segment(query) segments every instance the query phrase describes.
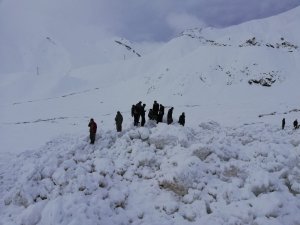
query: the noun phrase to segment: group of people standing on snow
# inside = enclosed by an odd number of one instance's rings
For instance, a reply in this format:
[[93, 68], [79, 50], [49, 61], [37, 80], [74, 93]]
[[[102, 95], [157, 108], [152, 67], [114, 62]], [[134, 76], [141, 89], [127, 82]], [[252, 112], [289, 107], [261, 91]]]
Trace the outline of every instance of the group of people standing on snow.
[[[298, 123], [297, 118], [296, 121], [295, 119], [293, 123], [294, 129], [298, 129], [300, 126]], [[285, 119], [286, 118], [283, 118], [282, 121], [282, 131], [285, 127], [285, 122], [286, 124]]]
[[[142, 127], [143, 126], [145, 125], [145, 117], [146, 109], [145, 111], [146, 104], [142, 104], [141, 100], [136, 105], [132, 105], [131, 110], [131, 115], [134, 119], [134, 126], [138, 126], [139, 124], [140, 123]], [[163, 119], [165, 111], [165, 107], [161, 104], [160, 104], [155, 100], [151, 109], [149, 109], [148, 116], [149, 120], [153, 120], [157, 122], [158, 123], [163, 122]], [[169, 124], [173, 123], [173, 118], [172, 116], [174, 107], [172, 107], [168, 110], [167, 117], [167, 124]], [[180, 115], [178, 123], [183, 126], [185, 125], [185, 116], [184, 112]], [[138, 121], [140, 121], [141, 118], [141, 122]]]
[[146, 122], [145, 117], [145, 112], [146, 112], [145, 108], [146, 104], [142, 104], [142, 103], [140, 100], [136, 105], [132, 105], [131, 110], [131, 115], [134, 119], [134, 126], [138, 126], [140, 119], [141, 117], [141, 126], [144, 126], [145, 122]]
[[[138, 126], [140, 122], [141, 126], [144, 126], [146, 121], [145, 116], [146, 110], [145, 107], [147, 106], [140, 101], [135, 105], [132, 105], [131, 110], [131, 115], [134, 119], [134, 126]], [[158, 123], [163, 122], [163, 119], [165, 107], [161, 104], [158, 104], [156, 100], [155, 102], [154, 100], [153, 107], [149, 110], [148, 115], [149, 120], [153, 120], [157, 122]], [[91, 118], [89, 124], [88, 123], [90, 134], [90, 144], [94, 144], [97, 130], [97, 125], [93, 118]], [[117, 132], [121, 132], [122, 130], [123, 117], [119, 110], [115, 116], [115, 120], [116, 128]], [[167, 123], [168, 125], [173, 123], [173, 112], [174, 108], [172, 107], [168, 110], [167, 117]], [[179, 117], [178, 123], [183, 126], [185, 125], [185, 113], [183, 112]], [[298, 123], [297, 118], [293, 123], [294, 129], [298, 129], [300, 126]], [[282, 131], [285, 127], [285, 123], [286, 124], [285, 118], [283, 118], [282, 121]], [[141, 123], [140, 121], [141, 118]]]
[[[97, 123], [93, 120], [95, 119], [91, 118], [89, 124], [88, 124], [90, 135], [90, 144], [94, 144], [97, 130]], [[121, 132], [122, 131], [122, 127], [123, 117], [119, 110], [115, 116], [115, 120], [116, 128], [117, 132]]]
[[[145, 116], [146, 110], [145, 107], [147, 106], [140, 101], [135, 105], [132, 105], [131, 110], [131, 115], [134, 119], [134, 126], [138, 126], [139, 125], [144, 126], [146, 121]], [[157, 122], [158, 123], [163, 121], [164, 112], [165, 108], [162, 104], [158, 104], [157, 101], [154, 101], [153, 106], [149, 111], [148, 116], [149, 120], [153, 120]], [[94, 144], [97, 130], [97, 124], [92, 117], [88, 125], [90, 134], [90, 144]], [[122, 130], [123, 117], [119, 110], [115, 116], [115, 120], [116, 128], [117, 132], [121, 132]], [[172, 116], [174, 108], [172, 107], [168, 110], [167, 117], [167, 123], [168, 125], [173, 123], [173, 118]], [[178, 123], [183, 126], [185, 125], [185, 113], [183, 112], [179, 117]]]

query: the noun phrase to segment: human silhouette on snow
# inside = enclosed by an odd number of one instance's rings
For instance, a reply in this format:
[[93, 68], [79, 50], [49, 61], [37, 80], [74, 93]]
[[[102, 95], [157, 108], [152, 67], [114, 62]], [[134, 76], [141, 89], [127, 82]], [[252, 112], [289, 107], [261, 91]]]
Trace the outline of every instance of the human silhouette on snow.
[[285, 127], [285, 118], [283, 118], [282, 121], [282, 131]]
[[141, 126], [143, 127], [145, 123], [145, 111], [146, 113], [145, 108], [146, 104], [144, 104], [142, 105], [141, 114]]
[[122, 131], [122, 127], [123, 117], [121, 113], [119, 112], [121, 111], [118, 111], [116, 117], [115, 116], [116, 128], [117, 132], [121, 132]]
[[184, 112], [180, 115], [178, 123], [183, 126], [185, 125], [185, 113]]
[[172, 123], [173, 121], [172, 115], [173, 111], [173, 107], [172, 107], [168, 110], [167, 117], [167, 123], [168, 125]]
[[90, 144], [94, 144], [97, 130], [97, 125], [93, 118], [91, 118], [89, 123], [88, 126], [90, 129], [89, 128], [90, 134]]
[[295, 129], [299, 128], [297, 119], [293, 122], [294, 128]]
[[153, 104], [152, 113], [153, 111], [153, 119], [156, 120], [157, 120], [159, 108], [159, 105], [156, 100], [155, 100]]
[[154, 120], [153, 115], [153, 109], [150, 109], [148, 115], [149, 120]]
[[157, 123], [162, 122], [163, 121], [164, 111], [164, 107], [161, 103], [160, 105], [157, 119]]

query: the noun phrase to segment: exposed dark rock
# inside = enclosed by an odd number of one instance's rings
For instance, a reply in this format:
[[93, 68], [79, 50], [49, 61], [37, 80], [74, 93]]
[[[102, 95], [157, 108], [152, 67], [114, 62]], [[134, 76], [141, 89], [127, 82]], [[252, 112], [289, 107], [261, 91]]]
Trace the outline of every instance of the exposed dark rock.
[[141, 57], [141, 55], [133, 49], [133, 48], [126, 44], [120, 41], [116, 40], [115, 41], [116, 43], [120, 45], [125, 47], [128, 51], [132, 51], [132, 53], [133, 53], [139, 57]]

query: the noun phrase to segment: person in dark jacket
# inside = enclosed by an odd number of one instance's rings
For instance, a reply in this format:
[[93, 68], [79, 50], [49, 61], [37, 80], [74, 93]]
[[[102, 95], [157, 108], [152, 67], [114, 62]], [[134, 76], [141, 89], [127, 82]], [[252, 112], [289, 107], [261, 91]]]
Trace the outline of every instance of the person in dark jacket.
[[297, 118], [294, 122], [293, 121], [294, 129], [300, 128], [298, 127], [298, 123]]
[[282, 121], [282, 131], [285, 127], [285, 118], [283, 118]]
[[183, 126], [185, 125], [185, 113], [184, 112], [180, 115], [178, 123]]
[[135, 105], [132, 105], [131, 110], [131, 116], [134, 117]]
[[90, 134], [90, 144], [94, 144], [97, 130], [97, 125], [93, 118], [91, 118], [89, 123], [88, 126], [90, 129], [89, 128]]
[[143, 127], [145, 123], [145, 111], [146, 113], [145, 108], [146, 104], [144, 104], [142, 105], [141, 116], [141, 126]]
[[173, 111], [173, 107], [172, 107], [168, 110], [167, 117], [167, 123], [168, 125], [172, 123], [173, 121], [172, 115]]
[[156, 120], [157, 120], [159, 109], [159, 105], [156, 100], [155, 100], [153, 104], [153, 109], [152, 107], [153, 115], [153, 119]]
[[116, 116], [115, 119], [117, 132], [121, 132], [122, 131], [122, 127], [123, 117], [120, 112], [121, 111], [118, 111]]
[[153, 115], [153, 109], [150, 109], [148, 115], [149, 120], [154, 120]]
[[164, 106], [161, 104], [160, 104], [158, 116], [157, 123], [162, 122], [163, 121], [164, 111]]
[[141, 116], [142, 108], [142, 102], [140, 101], [135, 105], [134, 112], [134, 126], [138, 126], [140, 117]]

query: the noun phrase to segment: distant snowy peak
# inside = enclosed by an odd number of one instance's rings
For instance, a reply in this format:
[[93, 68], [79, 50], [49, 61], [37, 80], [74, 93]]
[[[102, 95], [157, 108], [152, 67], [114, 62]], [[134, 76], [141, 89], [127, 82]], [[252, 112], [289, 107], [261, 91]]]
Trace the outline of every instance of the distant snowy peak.
[[299, 40], [300, 29], [298, 22], [300, 19], [300, 6], [284, 13], [274, 16], [266, 18], [249, 21], [244, 23], [224, 28], [211, 28], [213, 27], [189, 29], [182, 32], [179, 36], [189, 37], [193, 39], [198, 39], [203, 46], [221, 46], [244, 47], [254, 47], [272, 48], [292, 52], [298, 52], [300, 43]]
[[239, 47], [254, 46], [259, 46], [264, 47], [262, 46], [269, 47], [279, 49], [286, 49], [290, 52], [292, 52], [296, 50], [298, 50], [298, 45], [297, 45], [285, 40], [285, 38], [281, 37], [279, 41], [278, 39], [278, 42], [272, 43], [267, 43], [262, 40], [257, 40], [256, 37], [253, 37], [253, 38], [246, 40], [245, 43], [239, 45]]
[[[235, 33], [231, 33], [231, 37], [228, 37], [226, 41], [227, 43], [224, 42], [222, 43], [211, 38], [207, 38], [202, 32], [202, 28], [196, 28], [192, 29], [189, 29], [184, 31], [180, 33], [179, 37], [189, 37], [193, 39], [197, 39], [202, 45], [209, 46], [217, 46], [226, 47], [224, 46], [243, 47], [255, 46], [260, 47], [267, 47], [277, 49], [284, 49], [289, 51], [290, 52], [297, 51], [299, 47], [298, 45], [287, 40], [283, 37], [281, 37], [277, 40], [273, 42], [268, 41], [263, 39], [263, 37], [249, 37], [249, 39], [241, 39], [236, 43], [232, 43], [231, 38], [235, 36], [236, 35]], [[216, 39], [220, 39], [217, 29], [211, 29], [210, 32], [212, 31], [216, 31], [215, 35]], [[237, 38], [232, 38], [235, 39]]]
[[205, 45], [218, 46], [228, 46], [228, 44], [220, 43], [216, 42], [216, 41], [205, 38], [201, 32], [202, 30], [202, 28], [195, 28], [193, 29], [188, 29], [184, 31], [179, 34], [179, 37], [186, 36], [194, 39], [198, 39], [199, 40], [201, 44]]
[[129, 51], [136, 55], [136, 56], [141, 57], [141, 53], [140, 55], [132, 46], [131, 48], [131, 43], [128, 43], [130, 42], [126, 40], [122, 38], [123, 39], [115, 40], [115, 44], [116, 43], [124, 47]]

